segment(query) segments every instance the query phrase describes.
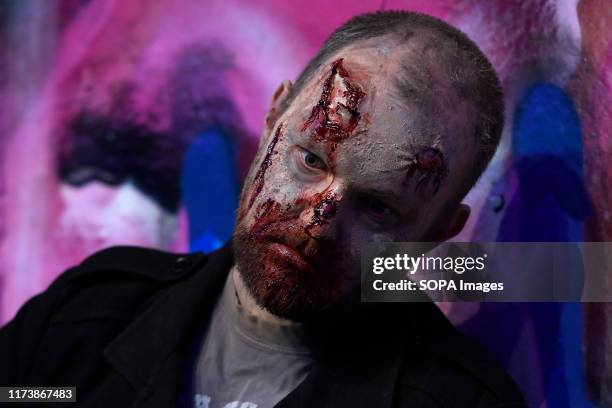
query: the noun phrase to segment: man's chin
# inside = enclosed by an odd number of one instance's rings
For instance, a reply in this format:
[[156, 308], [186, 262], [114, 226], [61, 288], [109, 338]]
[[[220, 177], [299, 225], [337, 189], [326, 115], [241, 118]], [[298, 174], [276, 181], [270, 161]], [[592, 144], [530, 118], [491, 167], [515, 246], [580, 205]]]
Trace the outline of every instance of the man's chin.
[[313, 319], [335, 302], [334, 282], [328, 268], [320, 269], [318, 264], [307, 258], [294, 248], [279, 241], [254, 240], [247, 236], [234, 236], [234, 257], [239, 272], [247, 288], [257, 304], [278, 317], [298, 322]]
[[311, 319], [327, 306], [330, 300], [323, 294], [324, 290], [314, 288], [309, 279], [305, 279], [304, 274], [310, 274], [286, 264], [279, 264], [274, 262], [273, 264], [268, 263], [258, 269], [260, 273], [249, 273], [251, 268], [238, 268], [247, 287], [257, 304], [278, 317], [289, 320], [298, 322]]

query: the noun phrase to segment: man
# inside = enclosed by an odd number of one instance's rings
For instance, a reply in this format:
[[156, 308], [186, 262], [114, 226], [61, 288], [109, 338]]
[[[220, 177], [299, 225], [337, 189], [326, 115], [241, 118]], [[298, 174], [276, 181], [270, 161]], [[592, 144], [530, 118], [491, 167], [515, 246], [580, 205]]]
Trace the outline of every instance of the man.
[[406, 12], [383, 12], [355, 17], [334, 33], [293, 85], [284, 81], [274, 95], [256, 158], [243, 188], [233, 243], [208, 257], [198, 253], [183, 256], [135, 247], [114, 247], [95, 254], [61, 276], [45, 293], [29, 301], [0, 334], [1, 385], [76, 386], [80, 406], [288, 407], [369, 407], [522, 406], [522, 397], [510, 379], [456, 332], [433, 303], [391, 304], [359, 304], [359, 246], [364, 241], [445, 241], [460, 232], [470, 212], [461, 202], [494, 153], [503, 125], [502, 93], [494, 71], [477, 47], [461, 33], [437, 19]]

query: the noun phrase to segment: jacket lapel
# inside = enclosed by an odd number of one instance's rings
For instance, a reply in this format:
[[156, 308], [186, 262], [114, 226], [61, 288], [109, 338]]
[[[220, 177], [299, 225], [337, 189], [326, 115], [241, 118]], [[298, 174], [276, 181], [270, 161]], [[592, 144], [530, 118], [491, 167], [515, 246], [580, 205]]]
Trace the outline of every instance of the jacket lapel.
[[[207, 322], [233, 262], [230, 245], [226, 246], [210, 256], [202, 269], [201, 264], [205, 257], [201, 252], [191, 255], [191, 267], [187, 277], [159, 294], [149, 307], [109, 344], [104, 353], [106, 359], [137, 391], [137, 400], [133, 406], [175, 406], [184, 378], [186, 361], [190, 346], [199, 329]], [[155, 401], [155, 405], [147, 405], [147, 401]]]

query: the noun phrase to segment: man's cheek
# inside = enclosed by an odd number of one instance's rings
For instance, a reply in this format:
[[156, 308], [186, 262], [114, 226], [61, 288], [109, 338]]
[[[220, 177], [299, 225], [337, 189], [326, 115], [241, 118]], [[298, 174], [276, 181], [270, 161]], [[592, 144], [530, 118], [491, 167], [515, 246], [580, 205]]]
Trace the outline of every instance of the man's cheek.
[[278, 157], [277, 145], [282, 141], [284, 134], [283, 130], [284, 124], [279, 125], [268, 143], [262, 159], [252, 180], [252, 186], [248, 196], [247, 211], [251, 210], [264, 189], [267, 181], [266, 177], [274, 162], [278, 162], [277, 155]]
[[296, 202], [301, 195], [303, 190], [301, 185], [293, 180], [284, 163], [281, 157], [277, 157], [270, 168], [269, 176], [267, 179], [265, 184], [262, 189], [258, 202], [263, 203], [271, 199], [278, 203], [284, 208], [286, 208]]
[[246, 218], [251, 233], [254, 234], [265, 228], [269, 225], [282, 221], [287, 222], [298, 217], [302, 209], [298, 204], [300, 201], [300, 189], [295, 187], [287, 178], [281, 166], [276, 166], [273, 164], [270, 168], [270, 175], [262, 189], [257, 200], [255, 201]]
[[241, 199], [240, 208], [238, 219], [239, 222], [246, 218], [252, 221], [259, 211], [260, 213], [263, 206], [269, 204], [271, 200], [279, 204], [285, 201], [282, 197], [287, 195], [283, 187], [287, 182], [285, 165], [283, 158], [285, 148], [284, 144], [284, 124], [280, 124], [267, 144], [261, 158], [256, 166], [251, 170], [251, 174], [247, 180]]

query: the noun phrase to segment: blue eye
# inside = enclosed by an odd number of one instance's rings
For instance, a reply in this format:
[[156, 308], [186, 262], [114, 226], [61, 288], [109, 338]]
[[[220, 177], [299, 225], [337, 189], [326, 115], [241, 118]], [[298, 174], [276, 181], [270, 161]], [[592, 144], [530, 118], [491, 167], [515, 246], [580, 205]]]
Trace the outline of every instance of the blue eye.
[[325, 164], [322, 159], [321, 159], [316, 155], [313, 153], [307, 150], [303, 149], [302, 152], [302, 156], [304, 164], [308, 167], [315, 169], [321, 170], [325, 170], [327, 166]]

